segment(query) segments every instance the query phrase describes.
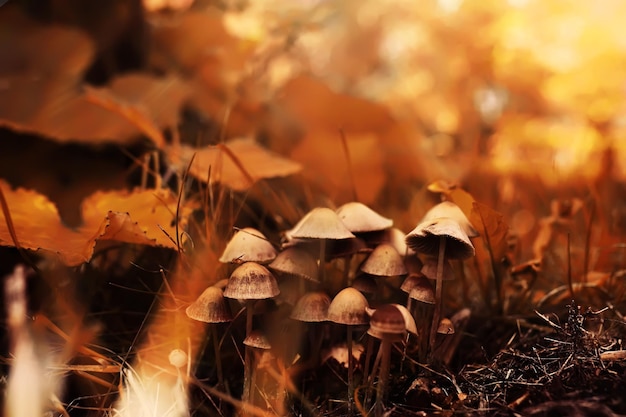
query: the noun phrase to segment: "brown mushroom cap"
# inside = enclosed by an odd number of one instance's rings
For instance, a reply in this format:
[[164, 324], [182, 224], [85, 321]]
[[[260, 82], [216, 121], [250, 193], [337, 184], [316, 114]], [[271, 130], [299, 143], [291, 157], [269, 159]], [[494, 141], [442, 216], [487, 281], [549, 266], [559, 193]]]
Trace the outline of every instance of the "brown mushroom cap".
[[382, 243], [376, 247], [368, 257], [361, 267], [361, 270], [365, 272], [373, 275], [389, 277], [390, 276], [397, 276], [406, 274], [407, 270], [402, 258], [400, 255], [392, 245], [387, 243]]
[[440, 320], [437, 330], [437, 333], [440, 334], [450, 335], [455, 333], [455, 330], [454, 325], [450, 319], [448, 318], [444, 318]]
[[[437, 273], [438, 263], [437, 258], [429, 257], [425, 259], [424, 264], [422, 268], [421, 273], [429, 279], [435, 280], [437, 277]], [[443, 269], [442, 280], [454, 280], [455, 276], [453, 268], [449, 260], [445, 259], [443, 265]]]
[[232, 320], [232, 315], [229, 307], [224, 298], [222, 290], [214, 285], [204, 290], [197, 300], [195, 301], [186, 308], [186, 315], [192, 319], [207, 323], [217, 323], [228, 322]]
[[224, 296], [230, 298], [248, 300], [272, 298], [279, 294], [279, 289], [276, 280], [269, 270], [263, 266], [254, 262], [246, 262], [234, 270], [230, 277], [228, 284], [224, 290]]
[[359, 202], [350, 202], [343, 205], [336, 210], [336, 213], [349, 230], [354, 233], [358, 233], [378, 231], [390, 228], [393, 224], [393, 220], [382, 216], [364, 204]]
[[319, 207], [313, 209], [302, 218], [291, 230], [286, 233], [287, 237], [291, 239], [341, 239], [354, 238], [355, 236], [344, 224], [338, 216], [331, 208]]
[[438, 218], [450, 218], [456, 221], [464, 232], [469, 237], [475, 237], [480, 235], [473, 226], [467, 217], [463, 212], [458, 205], [450, 201], [443, 201], [430, 209], [424, 216], [421, 222], [426, 222]]
[[357, 290], [351, 287], [348, 287], [339, 292], [334, 298], [329, 306], [328, 313], [328, 320], [337, 323], [349, 325], [357, 325], [366, 324], [368, 320], [365, 310], [368, 305], [366, 298]]
[[219, 259], [221, 263], [238, 262], [253, 262], [264, 263], [269, 262], [276, 257], [277, 251], [262, 233], [256, 229], [250, 227], [246, 227], [237, 231], [230, 240]]
[[405, 325], [405, 330], [415, 335], [418, 335], [416, 323], [412, 315], [408, 309], [404, 306], [399, 304], [392, 304], [399, 310], [402, 315], [404, 319]]
[[389, 334], [393, 335], [398, 334], [404, 334], [406, 330], [406, 323], [402, 313], [394, 304], [385, 304], [378, 307], [373, 313], [370, 318], [370, 329], [369, 334], [377, 338], [381, 335]]
[[273, 271], [306, 279], [316, 282], [320, 282], [317, 278], [318, 272], [318, 267], [316, 259], [308, 252], [302, 248], [294, 247], [289, 247], [280, 252], [272, 262], [267, 267]]
[[362, 293], [367, 294], [375, 294], [378, 290], [378, 286], [374, 277], [366, 273], [362, 273], [357, 276], [354, 279], [351, 286], [356, 289]]
[[253, 330], [243, 341], [244, 345], [259, 349], [267, 350], [271, 349], [271, 345], [269, 341], [264, 333], [258, 330]]
[[420, 274], [411, 274], [405, 280], [401, 286], [401, 290], [409, 294], [409, 297], [418, 301], [429, 304], [435, 304], [435, 295], [433, 287], [428, 278]]
[[329, 296], [323, 292], [311, 292], [302, 296], [295, 305], [290, 316], [293, 319], [306, 322], [321, 322], [327, 320], [328, 311], [331, 301]]
[[467, 235], [456, 220], [449, 218], [437, 218], [420, 223], [420, 224], [406, 236], [406, 242], [408, 246], [420, 253], [433, 256], [438, 256], [439, 251], [440, 237], [446, 238], [445, 256], [450, 259], [465, 259], [475, 255], [475, 250]]

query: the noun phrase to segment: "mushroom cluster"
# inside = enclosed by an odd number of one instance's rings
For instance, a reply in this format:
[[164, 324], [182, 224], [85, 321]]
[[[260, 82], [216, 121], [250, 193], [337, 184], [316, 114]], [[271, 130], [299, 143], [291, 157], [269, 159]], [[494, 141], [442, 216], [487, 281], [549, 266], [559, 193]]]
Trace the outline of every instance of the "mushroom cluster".
[[[437, 332], [452, 333], [454, 326], [442, 318], [442, 282], [454, 276], [449, 259], [463, 259], [473, 255], [474, 249], [469, 238], [476, 232], [457, 206], [446, 201], [430, 210], [414, 230], [407, 235], [392, 226], [394, 222], [361, 203], [351, 201], [335, 210], [324, 207], [314, 208], [290, 229], [285, 231], [282, 244], [273, 244], [258, 230], [248, 227], [237, 230], [227, 244], [220, 258], [230, 272], [226, 286], [210, 286], [186, 311], [190, 318], [208, 323], [214, 343], [218, 384], [228, 389], [221, 367], [216, 323], [233, 320], [230, 311], [238, 302], [245, 314], [245, 340], [239, 341], [245, 350], [242, 401], [255, 404], [255, 398], [268, 396], [255, 394], [259, 389], [252, 366], [260, 357], [256, 350], [281, 357], [276, 363], [287, 364], [281, 372], [295, 379], [308, 370], [314, 370], [331, 357], [322, 352], [334, 352], [343, 345], [347, 353], [347, 360], [337, 360], [345, 371], [347, 394], [345, 402], [348, 416], [353, 414], [356, 394], [364, 391], [365, 399], [359, 402], [369, 408], [368, 395], [375, 395], [375, 415], [382, 415], [389, 379], [393, 344], [399, 344], [402, 362], [408, 354], [416, 361], [430, 360]], [[256, 320], [254, 314], [260, 300], [274, 299], [280, 313], [274, 314], [271, 320]], [[367, 347], [354, 348], [367, 339]], [[275, 349], [289, 344], [293, 349]], [[418, 346], [407, 353], [407, 345]], [[291, 330], [298, 328], [306, 335]], [[364, 350], [366, 355], [354, 354]], [[359, 392], [358, 386], [367, 388]]]

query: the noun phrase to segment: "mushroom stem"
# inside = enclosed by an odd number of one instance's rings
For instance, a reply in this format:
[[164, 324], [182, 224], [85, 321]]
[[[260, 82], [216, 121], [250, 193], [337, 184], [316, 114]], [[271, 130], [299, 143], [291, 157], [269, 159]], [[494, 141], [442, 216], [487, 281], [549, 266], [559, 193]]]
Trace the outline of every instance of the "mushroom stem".
[[353, 375], [354, 362], [352, 346], [353, 342], [352, 328], [348, 324], [347, 329], [347, 336], [348, 358], [348, 409], [349, 415], [352, 415], [354, 386]]
[[[245, 347], [244, 368], [244, 380], [242, 398], [243, 404], [248, 403], [251, 397], [251, 376], [252, 368], [250, 347], [246, 345]], [[253, 307], [254, 301], [249, 299], [246, 303], [246, 338], [250, 335], [252, 331]]]
[[436, 338], [438, 325], [440, 320], [442, 308], [442, 295], [444, 258], [445, 256], [446, 238], [442, 234], [439, 241], [439, 248], [437, 268], [436, 278], [435, 301], [435, 309], [431, 326], [429, 338], [430, 346], [430, 355], [433, 354]]
[[391, 340], [389, 335], [383, 334], [380, 347], [382, 354], [377, 389], [375, 408], [375, 417], [382, 417], [384, 413], [384, 407], [383, 403], [385, 398], [390, 370], [391, 348]]
[[319, 265], [320, 281], [321, 283], [325, 284], [326, 271], [325, 264], [326, 241], [326, 239], [322, 238], [321, 240], [320, 238], [320, 244]]
[[211, 337], [213, 340], [213, 344], [215, 357], [217, 374], [218, 380], [218, 384], [224, 388], [227, 393], [229, 393], [229, 389], [227, 385], [224, 380], [223, 373], [218, 335], [216, 327], [216, 324], [210, 324]]

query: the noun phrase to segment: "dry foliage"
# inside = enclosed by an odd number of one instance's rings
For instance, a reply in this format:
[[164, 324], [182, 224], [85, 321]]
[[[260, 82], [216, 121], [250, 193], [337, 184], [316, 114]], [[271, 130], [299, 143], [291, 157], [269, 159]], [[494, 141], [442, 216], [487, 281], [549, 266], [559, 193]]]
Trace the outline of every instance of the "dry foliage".
[[[5, 278], [0, 377], [6, 416], [51, 412], [70, 416], [301, 415], [309, 416], [462, 414], [471, 415], [625, 415], [626, 314], [626, 122], [624, 16], [626, 4], [619, 0], [574, 3], [564, 0], [449, 0], [360, 2], [356, 0], [305, 1], [117, 0], [85, 6], [80, 0], [41, 1], [12, 0], [0, 6], [0, 271]], [[352, 200], [363, 203], [393, 221], [401, 236], [416, 226], [431, 207], [444, 200], [456, 204], [479, 234], [471, 237], [476, 257], [449, 263], [452, 280], [437, 292], [449, 331], [427, 340], [429, 331], [393, 339], [391, 350], [381, 333], [290, 319], [291, 309], [305, 290], [323, 292], [330, 298], [352, 283], [360, 285], [371, 307], [407, 303], [400, 276], [381, 278], [366, 274], [359, 268], [379, 243], [389, 240], [412, 275], [429, 259], [390, 239], [391, 231], [372, 230], [354, 240], [293, 239], [288, 232], [314, 207], [336, 208]], [[320, 275], [303, 283], [275, 270], [281, 295], [253, 303], [226, 302], [236, 313], [231, 323], [201, 324], [186, 317], [185, 310], [208, 286], [222, 287], [241, 259], [226, 265], [218, 261], [234, 230], [255, 227], [278, 251], [294, 245], [319, 265]], [[249, 328], [264, 329], [273, 349], [243, 347]], [[429, 325], [429, 307], [408, 304], [420, 328]], [[375, 365], [378, 342], [393, 359], [383, 373]], [[26, 404], [25, 390], [33, 388], [33, 401]], [[391, 375], [380, 385], [380, 373]]]

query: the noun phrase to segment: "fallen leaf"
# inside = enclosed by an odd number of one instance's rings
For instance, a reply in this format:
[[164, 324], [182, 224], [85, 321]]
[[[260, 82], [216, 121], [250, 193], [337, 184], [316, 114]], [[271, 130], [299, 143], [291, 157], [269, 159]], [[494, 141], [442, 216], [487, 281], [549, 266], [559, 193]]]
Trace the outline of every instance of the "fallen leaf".
[[[175, 240], [176, 234], [174, 222], [177, 198], [167, 190], [156, 190], [109, 192], [98, 192], [86, 199], [82, 206], [84, 225], [76, 231], [65, 226], [60, 219], [56, 206], [44, 196], [34, 191], [21, 188], [13, 189], [5, 182], [0, 181], [0, 187], [5, 198], [17, 242], [12, 236], [4, 212], [0, 213], [0, 246], [18, 246], [22, 248], [56, 254], [63, 263], [70, 266], [90, 261], [97, 240], [112, 240], [129, 243], [175, 248], [176, 245], [166, 234]], [[179, 230], [185, 230], [187, 216], [191, 213], [191, 207], [182, 207], [179, 225]]]
[[211, 172], [211, 182], [223, 184], [235, 190], [240, 191], [248, 189], [258, 180], [268, 178], [289, 176], [301, 171], [301, 165], [297, 163], [265, 149], [249, 138], [239, 138], [227, 142], [223, 145], [211, 146], [199, 149], [185, 145], [166, 147], [166, 152], [181, 172], [185, 170], [193, 157], [193, 162], [189, 169], [190, 174], [200, 181], [207, 182], [209, 171]]

